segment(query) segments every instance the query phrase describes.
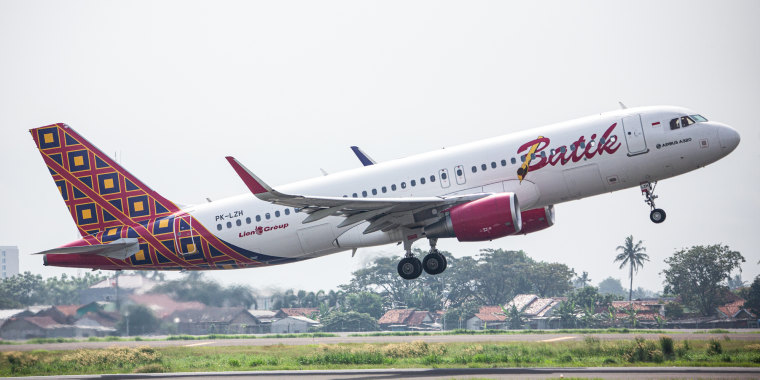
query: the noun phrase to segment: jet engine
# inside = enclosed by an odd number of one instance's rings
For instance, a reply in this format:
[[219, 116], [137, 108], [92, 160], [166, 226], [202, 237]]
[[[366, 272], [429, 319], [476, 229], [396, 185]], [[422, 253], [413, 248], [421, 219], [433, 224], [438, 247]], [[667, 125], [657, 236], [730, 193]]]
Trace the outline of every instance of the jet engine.
[[516, 195], [512, 193], [499, 193], [450, 208], [446, 216], [440, 220], [425, 227], [424, 231], [428, 238], [456, 237], [459, 241], [487, 241], [518, 233], [522, 229], [521, 214]]
[[521, 213], [522, 224], [522, 228], [519, 233], [522, 234], [526, 234], [542, 230], [552, 226], [554, 224], [555, 214], [553, 204], [542, 208], [528, 210]]

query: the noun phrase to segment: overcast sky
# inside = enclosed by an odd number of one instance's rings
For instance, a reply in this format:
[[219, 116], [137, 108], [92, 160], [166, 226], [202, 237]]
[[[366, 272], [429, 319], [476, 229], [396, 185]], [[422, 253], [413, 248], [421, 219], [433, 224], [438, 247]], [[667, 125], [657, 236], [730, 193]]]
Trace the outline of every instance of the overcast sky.
[[[746, 256], [742, 277], [749, 281], [759, 274], [760, 140], [758, 109], [760, 102], [760, 1], [627, 1], [623, 2], [349, 1], [14, 1], [0, 1], [0, 245], [19, 245], [22, 269], [48, 276], [85, 271], [43, 267], [41, 257], [27, 255], [78, 239], [76, 229], [27, 130], [64, 121], [108, 154], [119, 154], [125, 168], [175, 203], [192, 204], [242, 193], [247, 190], [223, 157], [232, 154], [273, 186], [320, 175], [320, 167], [332, 173], [360, 166], [348, 147], [357, 144], [377, 160], [383, 161], [615, 109], [619, 100], [630, 106], [667, 104], [689, 107], [710, 119], [727, 123], [739, 131], [743, 140], [735, 152], [709, 167], [659, 183], [657, 205], [667, 211], [667, 221], [657, 226], [648, 220], [649, 211], [637, 188], [556, 205], [556, 226], [540, 233], [482, 243], [460, 243], [448, 238], [438, 245], [456, 256], [473, 255], [485, 247], [523, 250], [537, 260], [564, 262], [578, 272], [588, 271], [594, 284], [611, 275], [627, 284], [627, 272], [614, 263], [615, 249], [629, 234], [644, 241], [651, 259], [634, 279], [634, 287], [661, 290], [663, 261], [678, 248], [699, 244], [724, 243]], [[349, 281], [352, 273], [375, 255], [400, 255], [400, 246], [361, 249], [353, 259], [348, 252], [299, 263], [259, 269], [207, 272], [222, 283], [244, 283], [259, 289], [278, 288], [330, 289]], [[428, 249], [424, 240], [414, 246]]]

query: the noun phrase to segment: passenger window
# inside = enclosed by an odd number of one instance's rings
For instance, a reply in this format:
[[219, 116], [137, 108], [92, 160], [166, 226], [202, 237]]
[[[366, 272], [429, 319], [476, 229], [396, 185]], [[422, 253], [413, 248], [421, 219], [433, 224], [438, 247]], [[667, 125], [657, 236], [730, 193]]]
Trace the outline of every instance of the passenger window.
[[373, 188], [372, 191], [372, 195], [377, 195], [377, 189]]
[[456, 174], [457, 176], [461, 176], [463, 175], [463, 171], [461, 169], [457, 168]]
[[675, 118], [670, 121], [670, 129], [673, 130], [680, 128], [680, 120], [679, 118]]
[[222, 230], [222, 225], [221, 224], [217, 224], [217, 230]]
[[280, 217], [280, 211], [278, 210], [276, 211], [275, 212], [275, 217]]
[[570, 150], [572, 151], [575, 151], [576, 150], [576, 146], [577, 145], [573, 144], [570, 146]]
[[495, 169], [497, 166], [496, 162], [491, 162], [491, 168]]
[[405, 189], [406, 188], [406, 184], [405, 182], [401, 182], [401, 184], [400, 184], [402, 189]]
[[567, 148], [564, 146], [561, 147], [561, 152], [564, 153], [568, 152], [567, 151]]
[[601, 138], [600, 139], [599, 144], [602, 144], [602, 146], [605, 142], [605, 138], [603, 137]]
[[384, 185], [381, 189], [382, 193], [386, 193], [387, 191], [387, 189]]
[[246, 224], [251, 224], [251, 219], [252, 218], [248, 217], [246, 219]]
[[353, 193], [352, 196], [352, 197], [357, 198], [358, 196], [358, 194], [357, 193]]
[[411, 186], [414, 186], [412, 187], [416, 186], [416, 182], [415, 180], [411, 180], [410, 182]]
[[362, 197], [367, 197], [368, 194], [366, 190], [364, 191], [362, 191]]
[[511, 161], [512, 164], [516, 164], [516, 160], [513, 156], [510, 161]]
[[486, 164], [482, 164], [481, 166], [481, 170], [483, 171], [487, 170], [487, 166]]
[[507, 165], [507, 161], [504, 159], [502, 159], [501, 162], [501, 166], [504, 167]]
[[290, 213], [289, 209], [286, 208], [284, 211], [285, 215], [290, 215]]
[[446, 180], [447, 178], [447, 174], [448, 173], [445, 172], [441, 173], [441, 176], [442, 180]]
[[396, 191], [397, 187], [395, 184], [392, 184], [391, 186], [391, 190], [394, 191]]
[[426, 183], [426, 179], [423, 177], [421, 177], [420, 180], [420, 184], [424, 185]]
[[536, 156], [535, 157], [535, 153], [531, 153], [531, 160], [534, 160]]
[[582, 141], [580, 144], [581, 149], [585, 149], [585, 141]]
[[259, 222], [261, 221], [261, 217], [260, 215], [256, 215], [255, 219], [258, 223]]
[[471, 171], [472, 169], [472, 173], [476, 173], [477, 172], [477, 168], [476, 166], [472, 166]]
[[430, 182], [435, 182], [436, 178], [434, 175], [431, 175], [430, 178]]
[[231, 222], [227, 222], [226, 225], [228, 229], [231, 228], [232, 228], [232, 224]]
[[236, 222], [236, 226], [240, 226], [242, 225], [242, 221], [239, 219], [237, 219]]
[[265, 217], [268, 221], [271, 217], [272, 216], [268, 213], [265, 213]]

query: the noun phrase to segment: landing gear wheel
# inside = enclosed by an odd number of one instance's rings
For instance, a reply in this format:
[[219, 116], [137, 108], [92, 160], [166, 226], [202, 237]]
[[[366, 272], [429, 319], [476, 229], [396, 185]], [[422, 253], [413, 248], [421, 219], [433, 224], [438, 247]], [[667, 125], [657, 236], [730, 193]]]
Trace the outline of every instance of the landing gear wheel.
[[422, 266], [425, 271], [426, 272], [431, 275], [436, 275], [442, 273], [446, 268], [447, 264], [446, 259], [443, 255], [436, 251], [428, 254], [424, 258], [422, 262]]
[[400, 260], [397, 268], [398, 274], [403, 278], [407, 280], [417, 279], [421, 274], [423, 270], [421, 261], [415, 257], [407, 257]]
[[658, 224], [663, 222], [666, 218], [666, 214], [664, 210], [657, 208], [658, 209], [653, 209], [650, 214], [650, 220], [653, 222]]

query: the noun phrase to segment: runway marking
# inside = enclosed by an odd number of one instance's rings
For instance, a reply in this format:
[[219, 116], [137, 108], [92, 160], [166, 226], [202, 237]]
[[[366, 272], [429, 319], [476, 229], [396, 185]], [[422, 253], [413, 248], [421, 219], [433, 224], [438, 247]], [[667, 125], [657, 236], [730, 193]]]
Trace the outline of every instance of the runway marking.
[[202, 342], [200, 343], [196, 343], [192, 344], [184, 345], [184, 347], [192, 347], [204, 345], [215, 343], [216, 342]]
[[538, 342], [554, 342], [572, 339], [573, 339], [577, 338], [573, 336], [568, 336], [564, 337], [560, 337], [551, 339], [541, 340]]

